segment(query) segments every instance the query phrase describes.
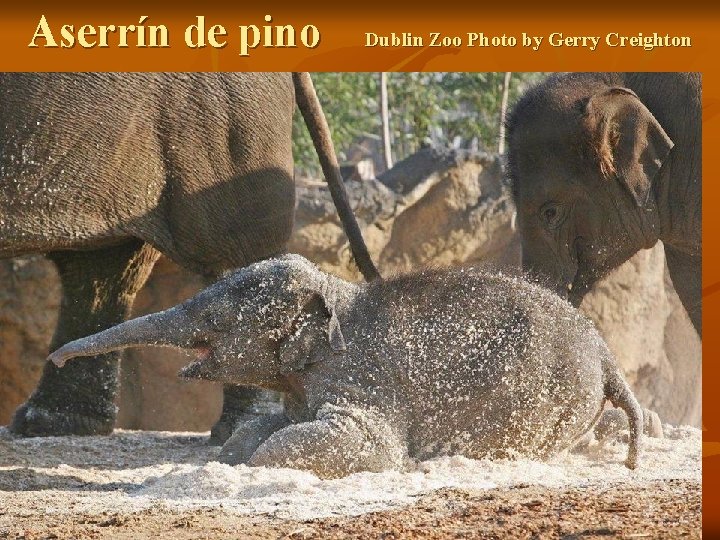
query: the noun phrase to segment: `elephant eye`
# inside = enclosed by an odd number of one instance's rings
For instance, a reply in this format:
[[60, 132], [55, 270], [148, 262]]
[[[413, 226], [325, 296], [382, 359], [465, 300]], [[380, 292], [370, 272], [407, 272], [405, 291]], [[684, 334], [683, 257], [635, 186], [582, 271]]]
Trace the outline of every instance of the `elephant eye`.
[[551, 229], [556, 228], [562, 222], [562, 208], [556, 203], [548, 203], [541, 208], [540, 213], [541, 220], [544, 226]]

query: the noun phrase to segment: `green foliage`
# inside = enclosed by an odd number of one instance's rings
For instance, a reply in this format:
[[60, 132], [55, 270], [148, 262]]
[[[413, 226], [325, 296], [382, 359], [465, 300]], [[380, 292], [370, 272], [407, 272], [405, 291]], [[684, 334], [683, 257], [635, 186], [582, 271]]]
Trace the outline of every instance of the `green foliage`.
[[[388, 96], [393, 162], [403, 159], [427, 143], [446, 145], [459, 144], [466, 147], [475, 143], [480, 149], [497, 151], [503, 85], [505, 72], [449, 73], [394, 73], [388, 73]], [[314, 73], [312, 77], [332, 131], [333, 140], [341, 162], [354, 141], [366, 134], [381, 136], [381, 123], [379, 101], [379, 73]], [[294, 119], [294, 150], [296, 167], [302, 172], [316, 176], [320, 174], [317, 158], [301, 116], [297, 113]], [[512, 73], [509, 90], [509, 102], [510, 106], [527, 87], [542, 79], [543, 73]]]
[[[366, 133], [380, 133], [380, 122], [378, 110], [379, 80], [376, 73], [315, 73], [311, 76], [332, 133], [333, 142], [338, 153], [338, 159], [342, 162], [344, 158], [344, 153], [357, 138]], [[296, 110], [293, 127], [293, 149], [296, 167], [301, 171], [319, 175], [319, 163], [310, 137], [300, 113]]]

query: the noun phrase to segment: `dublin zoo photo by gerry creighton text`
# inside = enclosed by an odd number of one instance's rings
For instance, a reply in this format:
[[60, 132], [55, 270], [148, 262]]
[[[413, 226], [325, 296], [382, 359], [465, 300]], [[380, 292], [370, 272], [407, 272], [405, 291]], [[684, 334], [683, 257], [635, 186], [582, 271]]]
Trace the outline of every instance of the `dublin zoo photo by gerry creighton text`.
[[364, 47], [472, 47], [491, 48], [524, 46], [536, 51], [542, 46], [553, 48], [586, 48], [593, 52], [602, 44], [609, 48], [623, 47], [639, 47], [649, 51], [659, 47], [692, 47], [692, 40], [690, 36], [674, 36], [654, 32], [650, 34], [625, 35], [615, 32], [610, 32], [604, 36], [592, 35], [568, 35], [561, 32], [553, 32], [545, 36], [535, 36], [524, 32], [519, 36], [505, 34], [499, 35], [490, 35], [483, 32], [469, 32], [462, 35], [452, 35], [439, 32], [431, 32], [426, 35], [416, 35], [411, 32], [393, 32], [384, 35], [366, 31]]

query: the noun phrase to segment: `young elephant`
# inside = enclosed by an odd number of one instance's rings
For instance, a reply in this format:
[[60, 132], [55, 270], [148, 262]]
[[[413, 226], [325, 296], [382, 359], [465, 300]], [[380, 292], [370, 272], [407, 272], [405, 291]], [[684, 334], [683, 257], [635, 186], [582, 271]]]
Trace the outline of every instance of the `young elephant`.
[[524, 456], [543, 459], [570, 447], [594, 426], [607, 399], [628, 413], [631, 437], [626, 466], [636, 467], [643, 421], [642, 411], [614, 363], [611, 353], [591, 323], [558, 296], [519, 278], [472, 269], [430, 270], [367, 284], [352, 284], [323, 273], [301, 256], [289, 255], [239, 270], [179, 306], [120, 324], [106, 331], [67, 344], [49, 356], [59, 367], [74, 356], [88, 356], [130, 346], [156, 345], [194, 349], [200, 358], [182, 370], [181, 375], [273, 389], [285, 394], [285, 412], [245, 424], [224, 446], [222, 456], [227, 462], [308, 469], [323, 477], [338, 477], [354, 472], [402, 468], [407, 460], [459, 453], [472, 458]]

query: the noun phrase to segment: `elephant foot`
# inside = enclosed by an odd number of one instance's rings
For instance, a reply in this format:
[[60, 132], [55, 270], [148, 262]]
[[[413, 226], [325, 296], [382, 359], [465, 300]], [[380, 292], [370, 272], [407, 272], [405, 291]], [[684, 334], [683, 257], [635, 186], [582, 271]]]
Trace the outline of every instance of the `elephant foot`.
[[325, 403], [319, 410], [314, 421], [296, 423], [277, 431], [261, 444], [248, 461], [248, 465], [278, 468], [290, 468], [307, 470], [324, 479], [338, 478], [357, 472], [381, 472], [387, 470], [402, 470], [407, 462], [407, 447], [404, 440], [385, 416], [370, 409], [355, 407], [341, 407]]
[[232, 435], [223, 446], [217, 460], [222, 463], [231, 465], [246, 464], [259, 446], [273, 434], [291, 424], [291, 422], [283, 412], [278, 414], [257, 415], [252, 419], [240, 423]]
[[217, 423], [212, 427], [209, 442], [212, 445], [224, 445], [236, 431], [247, 425], [255, 425], [256, 422], [261, 422], [268, 414], [264, 412], [245, 412], [239, 414], [223, 416], [219, 419]]
[[[604, 411], [600, 419], [594, 428], [594, 435], [596, 440], [603, 441], [612, 437], [616, 437], [629, 429], [627, 415], [621, 409], [613, 408]], [[649, 437], [662, 439], [664, 435], [661, 421], [657, 413], [649, 409], [643, 409], [643, 434]]]
[[654, 411], [647, 409], [643, 409], [644, 429], [644, 434], [650, 437], [662, 439], [664, 437], [664, 433], [661, 420], [658, 414]]
[[100, 414], [96, 415], [67, 410], [51, 410], [40, 405], [36, 405], [28, 401], [17, 409], [9, 428], [12, 433], [26, 437], [63, 436], [74, 435], [78, 436], [107, 435], [113, 432], [116, 412], [112, 404], [112, 414], [108, 414], [107, 409]]

